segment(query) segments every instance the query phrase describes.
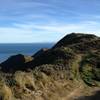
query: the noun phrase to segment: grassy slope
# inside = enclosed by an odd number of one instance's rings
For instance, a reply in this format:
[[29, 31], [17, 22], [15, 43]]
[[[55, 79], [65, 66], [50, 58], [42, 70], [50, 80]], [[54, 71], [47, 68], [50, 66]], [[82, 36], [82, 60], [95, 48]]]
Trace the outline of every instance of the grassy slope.
[[[94, 39], [92, 36], [93, 40], [93, 42], [90, 38], [91, 42], [91, 45], [87, 45], [87, 41], [85, 39], [86, 43], [83, 43], [84, 39], [83, 39], [81, 44], [73, 44], [73, 41], [70, 46], [66, 47], [67, 46], [61, 47], [58, 48], [58, 47], [48, 50], [34, 58], [32, 61], [32, 59], [30, 60], [31, 62], [27, 67], [31, 64], [31, 69], [33, 65], [33, 67], [34, 68], [29, 71], [15, 71], [15, 73], [7, 73], [1, 72], [0, 79], [0, 96], [2, 99], [0, 100], [77, 100], [83, 100], [84, 95], [85, 96], [85, 100], [91, 100], [90, 95], [94, 95], [93, 94], [96, 90], [100, 91], [100, 56], [99, 41], [97, 46], [94, 46]], [[85, 46], [89, 48], [88, 49], [84, 48]], [[82, 49], [81, 51], [79, 48], [80, 46]], [[95, 36], [96, 40], [97, 42], [97, 38]], [[28, 63], [25, 60], [26, 64]], [[26, 60], [28, 60], [27, 57]], [[60, 47], [60, 42], [59, 45]]]

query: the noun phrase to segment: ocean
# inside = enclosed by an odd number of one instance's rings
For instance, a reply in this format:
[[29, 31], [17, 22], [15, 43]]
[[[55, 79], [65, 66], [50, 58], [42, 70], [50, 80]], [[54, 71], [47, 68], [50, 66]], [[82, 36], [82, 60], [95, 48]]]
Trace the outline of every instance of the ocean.
[[2, 62], [6, 60], [8, 58], [13, 55], [19, 54], [28, 55], [32, 55], [42, 48], [50, 48], [55, 44], [53, 43], [24, 43], [20, 44], [22, 43], [17, 44], [13, 43], [15, 44], [0, 44], [0, 62]]

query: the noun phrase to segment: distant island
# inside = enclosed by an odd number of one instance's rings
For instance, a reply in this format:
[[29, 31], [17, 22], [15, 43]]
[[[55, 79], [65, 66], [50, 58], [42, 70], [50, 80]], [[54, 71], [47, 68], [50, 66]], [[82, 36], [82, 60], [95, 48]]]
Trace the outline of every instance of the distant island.
[[46, 48], [42, 48], [33, 55], [31, 56], [25, 56], [21, 54], [11, 56], [5, 61], [0, 64], [0, 100], [100, 100], [100, 37], [96, 36], [92, 34], [76, 33], [72, 33], [67, 35], [63, 38], [51, 48], [50, 49]]

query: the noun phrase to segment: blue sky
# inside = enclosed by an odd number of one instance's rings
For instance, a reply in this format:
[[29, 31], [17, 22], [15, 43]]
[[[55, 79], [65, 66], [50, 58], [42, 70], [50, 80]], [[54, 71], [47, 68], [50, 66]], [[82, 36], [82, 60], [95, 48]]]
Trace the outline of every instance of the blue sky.
[[73, 32], [81, 32], [93, 34], [100, 36], [100, 0], [0, 0], [0, 43], [24, 43], [43, 42], [55, 42], [57, 41], [67, 34]]

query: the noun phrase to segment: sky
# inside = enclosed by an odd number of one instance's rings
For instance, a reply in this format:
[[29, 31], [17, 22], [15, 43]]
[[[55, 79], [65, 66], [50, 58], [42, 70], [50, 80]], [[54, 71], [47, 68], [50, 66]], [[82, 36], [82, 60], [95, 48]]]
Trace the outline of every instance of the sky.
[[27, 43], [46, 42], [56, 42], [66, 35], [70, 33], [75, 32], [94, 34], [98, 36], [100, 36], [100, 0], [0, 0], [0, 43]]

